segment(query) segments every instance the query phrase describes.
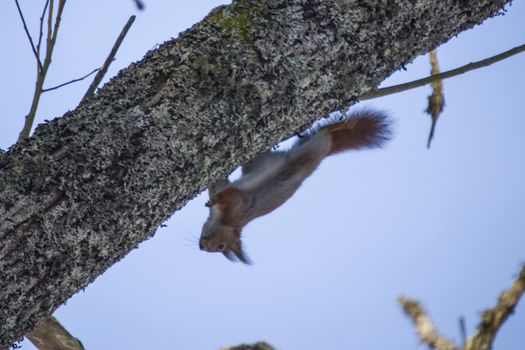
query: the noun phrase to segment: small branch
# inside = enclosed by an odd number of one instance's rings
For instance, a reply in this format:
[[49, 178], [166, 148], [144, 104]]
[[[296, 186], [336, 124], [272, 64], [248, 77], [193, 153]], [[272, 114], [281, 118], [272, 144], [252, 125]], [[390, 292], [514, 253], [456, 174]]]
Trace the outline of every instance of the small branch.
[[455, 69], [410, 82], [379, 89], [364, 94], [359, 97], [360, 101], [371, 99], [388, 95], [404, 91], [423, 86], [438, 80], [442, 80], [462, 74], [467, 72], [473, 70], [487, 66], [522, 52], [525, 51], [525, 44], [499, 54], [486, 59], [468, 64]]
[[411, 318], [422, 341], [428, 344], [432, 349], [441, 350], [459, 350], [452, 341], [443, 336], [439, 335], [432, 321], [423, 308], [419, 303], [403, 296], [398, 297], [398, 301], [402, 306], [406, 314]]
[[80, 78], [74, 79], [70, 81], [64, 83], [50, 88], [44, 89], [42, 89], [42, 93], [50, 91], [55, 90], [62, 87], [70, 84], [76, 82], [81, 81], [90, 76], [96, 72], [100, 70], [100, 68], [96, 68], [98, 69], [95, 69], [86, 75]]
[[[494, 308], [486, 310], [482, 313], [480, 322], [474, 335], [465, 340], [466, 336], [464, 319], [461, 317], [460, 325], [463, 341], [463, 350], [490, 350], [497, 333], [503, 324], [512, 313], [522, 295], [525, 293], [525, 264], [521, 270], [516, 280], [512, 283], [511, 287], [500, 294], [498, 302]], [[441, 350], [459, 350], [452, 341], [438, 334], [435, 327], [423, 308], [419, 303], [403, 296], [399, 296], [398, 301], [403, 307], [405, 312], [413, 321], [422, 341], [428, 344], [432, 349]]]
[[97, 87], [100, 83], [106, 73], [118, 50], [123, 40], [130, 28], [134, 21], [136, 16], [132, 15], [128, 20], [126, 24], [122, 30], [113, 47], [111, 51], [105, 61], [103, 65], [98, 72], [81, 101], [81, 103], [85, 101], [93, 96]]
[[219, 350], [274, 350], [276, 349], [269, 344], [265, 342], [258, 342], [254, 344], [241, 344], [236, 346], [224, 348], [221, 347]]
[[54, 1], [50, 0], [49, 5], [48, 16], [46, 46], [46, 55], [44, 61], [40, 70], [38, 71], [33, 98], [29, 113], [26, 115], [23, 129], [20, 133], [17, 142], [20, 142], [28, 138], [35, 118], [40, 98], [42, 94], [43, 86], [47, 72], [52, 61], [52, 55], [56, 40], [61, 20], [61, 16], [66, 2], [66, 0], [59, 0], [59, 5], [55, 19], [54, 28], [53, 27], [53, 11]]
[[466, 323], [465, 319], [462, 315], [459, 320], [459, 324], [460, 332], [462, 343], [462, 347], [465, 348], [465, 345], [467, 341], [467, 338]]
[[500, 294], [498, 302], [494, 308], [486, 310], [482, 313], [482, 319], [479, 325], [476, 332], [472, 337], [468, 339], [465, 348], [467, 350], [490, 350], [495, 337], [502, 325], [512, 313], [519, 300], [525, 291], [525, 264], [521, 270], [517, 279], [512, 283], [511, 287]]
[[[428, 138], [427, 144], [427, 148], [430, 148], [431, 142], [433, 138], [437, 121], [440, 115], [444, 108], [445, 102], [443, 91], [443, 84], [441, 79], [437, 79], [439, 80], [435, 80], [431, 83], [432, 89], [432, 94], [428, 98], [428, 105], [426, 111], [426, 113], [430, 115], [432, 120], [430, 132]], [[431, 75], [438, 75], [440, 71], [439, 66], [437, 59], [437, 55], [436, 50], [432, 50], [429, 54], [429, 57], [431, 65]]]
[[21, 18], [26, 35], [27, 36], [31, 46], [33, 52], [37, 61], [38, 66], [40, 71], [42, 69], [42, 65], [37, 49], [36, 49], [32, 39], [31, 34], [30, 34], [22, 11], [19, 5], [19, 4], [18, 0], [15, 0], [16, 5], [19, 13], [20, 18]]
[[43, 27], [44, 19], [47, 8], [49, 4], [49, 0], [46, 0], [46, 1], [42, 14], [40, 18], [39, 37], [38, 43], [36, 48], [38, 57], [40, 57], [40, 52], [41, 42], [43, 35]]
[[437, 124], [437, 118], [432, 118], [431, 122], [431, 126], [429, 134], [427, 141], [427, 149], [429, 149], [431, 145], [431, 142], [434, 136], [436, 124]]
[[[54, 48], [54, 44], [55, 45], [59, 27], [61, 21], [61, 17], [66, 1], [67, 0], [60, 0], [58, 9], [55, 21], [54, 28], [52, 34], [52, 39], [51, 37], [52, 44], [48, 49], [50, 48], [50, 54]], [[51, 61], [51, 54], [49, 56], [49, 61]], [[51, 12], [51, 6], [50, 8], [50, 14]], [[49, 18], [51, 19], [51, 15]], [[51, 21], [49, 21], [50, 25]], [[46, 55], [46, 59], [48, 58]], [[53, 2], [52, 0], [51, 3]]]
[[134, 0], [134, 1], [136, 5], [139, 10], [143, 10], [145, 6], [144, 5], [142, 1], [140, 0]]
[[84, 350], [84, 348], [80, 341], [74, 337], [59, 323], [57, 319], [52, 316], [45, 318], [38, 323], [33, 330], [25, 335], [39, 350]]

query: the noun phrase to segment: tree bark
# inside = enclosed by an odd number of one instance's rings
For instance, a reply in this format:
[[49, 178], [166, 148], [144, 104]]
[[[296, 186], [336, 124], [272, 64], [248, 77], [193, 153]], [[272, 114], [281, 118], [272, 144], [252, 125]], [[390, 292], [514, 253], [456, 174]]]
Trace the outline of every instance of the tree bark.
[[29, 339], [38, 350], [85, 350], [81, 342], [70, 334], [60, 323], [55, 317], [49, 316], [39, 321], [30, 333], [25, 334], [25, 337]]
[[350, 104], [401, 66], [499, 11], [507, 1], [408, 0], [379, 2], [336, 0], [237, 0], [233, 4], [216, 8], [202, 21], [172, 40], [147, 53], [143, 59], [123, 70], [96, 94], [73, 111], [38, 127], [31, 139], [15, 145], [0, 158], [0, 348], [5, 348], [32, 328], [39, 319], [50, 314], [76, 292], [85, 287], [106, 269], [155, 232], [156, 227], [206, 186], [292, 132], [303, 130], [317, 117]]

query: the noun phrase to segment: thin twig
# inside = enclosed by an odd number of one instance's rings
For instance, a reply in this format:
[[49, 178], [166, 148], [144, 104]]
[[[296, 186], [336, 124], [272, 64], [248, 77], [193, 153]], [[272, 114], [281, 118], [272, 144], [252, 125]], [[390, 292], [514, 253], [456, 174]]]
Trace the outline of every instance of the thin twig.
[[54, 1], [50, 0], [49, 3], [48, 18], [47, 29], [48, 29], [46, 41], [46, 53], [44, 61], [41, 68], [38, 73], [32, 102], [29, 113], [25, 118], [24, 126], [19, 135], [17, 142], [20, 142], [28, 138], [32, 127], [42, 92], [43, 86], [47, 72], [51, 63], [53, 50], [55, 45], [60, 24], [62, 14], [66, 1], [67, 0], [59, 0], [59, 4], [54, 25], [53, 27], [53, 11]]
[[33, 41], [31, 34], [30, 34], [22, 11], [19, 5], [19, 4], [18, 0], [15, 0], [16, 5], [19, 13], [20, 18], [21, 18], [26, 35], [27, 36], [31, 46], [33, 52], [37, 61], [38, 66], [41, 71], [42, 68], [42, 63], [41, 63], [39, 55]]
[[43, 35], [43, 24], [46, 11], [49, 4], [49, 0], [46, 0], [46, 1], [42, 14], [40, 18], [39, 37], [38, 43], [36, 48], [38, 57], [40, 57], [40, 52], [41, 42]]
[[[525, 292], [525, 265], [523, 265], [518, 277], [513, 282], [510, 288], [502, 292], [496, 305], [491, 309], [485, 310], [481, 316], [481, 321], [478, 326], [475, 334], [465, 340], [465, 324], [462, 317], [460, 321], [460, 325], [463, 341], [463, 350], [490, 350], [497, 333], [503, 324], [513, 312], [521, 297]], [[434, 325], [421, 305], [417, 302], [403, 296], [399, 296], [398, 301], [403, 307], [406, 314], [411, 318], [422, 341], [428, 344], [430, 348], [438, 350], [459, 350], [452, 341], [438, 334]]]
[[462, 343], [462, 347], [465, 348], [465, 346], [467, 339], [466, 322], [464, 317], [462, 315], [459, 319], [459, 324], [460, 332]]
[[92, 71], [84, 76], [80, 78], [74, 79], [64, 83], [50, 88], [44, 89], [42, 89], [42, 93], [50, 91], [55, 90], [62, 87], [76, 82], [81, 81], [90, 76], [96, 72], [100, 70], [100, 68], [97, 68]]
[[525, 264], [521, 270], [517, 279], [512, 283], [511, 287], [500, 294], [498, 302], [494, 308], [486, 310], [481, 315], [482, 319], [477, 328], [476, 332], [472, 337], [468, 339], [466, 344], [465, 349], [472, 350], [490, 350], [495, 337], [502, 325], [512, 313], [519, 300], [525, 291]]
[[432, 321], [423, 308], [419, 303], [404, 296], [398, 297], [398, 301], [402, 306], [406, 314], [411, 318], [422, 341], [428, 344], [430, 348], [438, 350], [459, 350], [452, 341], [441, 335], [439, 335]]
[[360, 96], [359, 99], [361, 101], [384, 96], [408, 90], [426, 85], [436, 80], [440, 80], [445, 79], [459, 75], [475, 69], [481, 68], [492, 64], [517, 54], [521, 52], [525, 51], [525, 44], [524, 44], [499, 54], [480, 61], [475, 62], [435, 75], [430, 76], [410, 82], [379, 89], [366, 93]]
[[[59, 27], [61, 19], [61, 17], [66, 1], [67, 0], [60, 0], [58, 9], [55, 21], [54, 28], [52, 34], [53, 34], [51, 40], [52, 40], [51, 51], [54, 49], [54, 45], [55, 45]], [[51, 62], [51, 55], [49, 55], [49, 59]], [[51, 7], [50, 10], [51, 12]]]
[[134, 0], [136, 5], [139, 10], [143, 10], [145, 6], [144, 5], [142, 1], [140, 0]]
[[134, 21], [136, 16], [132, 15], [128, 20], [126, 24], [122, 30], [113, 47], [105, 61], [103, 65], [98, 72], [93, 81], [89, 87], [81, 101], [82, 103], [93, 96], [97, 87], [100, 83], [106, 73], [118, 50], [123, 40], [130, 28]]

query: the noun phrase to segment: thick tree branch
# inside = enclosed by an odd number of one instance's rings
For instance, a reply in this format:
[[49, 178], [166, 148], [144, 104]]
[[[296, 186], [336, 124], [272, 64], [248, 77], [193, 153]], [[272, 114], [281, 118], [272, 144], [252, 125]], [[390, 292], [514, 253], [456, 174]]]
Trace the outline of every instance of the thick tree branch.
[[79, 340], [72, 336], [58, 321], [55, 317], [52, 316], [45, 318], [38, 323], [32, 331], [25, 335], [39, 350], [84, 350], [84, 348]]
[[126, 68], [77, 109], [38, 127], [32, 137], [11, 147], [0, 159], [0, 272], [0, 349], [5, 347], [32, 328], [37, 321], [50, 314], [70, 296], [85, 286], [154, 232], [159, 225], [206, 186], [282, 138], [311, 124], [316, 117], [349, 105], [364, 93], [373, 89], [394, 70], [500, 10], [506, 1], [481, 0], [474, 2], [411, 0], [391, 2], [349, 2], [345, 0], [304, 1], [300, 0], [243, 0], [215, 9], [202, 21], [172, 40], [147, 53], [144, 59]]

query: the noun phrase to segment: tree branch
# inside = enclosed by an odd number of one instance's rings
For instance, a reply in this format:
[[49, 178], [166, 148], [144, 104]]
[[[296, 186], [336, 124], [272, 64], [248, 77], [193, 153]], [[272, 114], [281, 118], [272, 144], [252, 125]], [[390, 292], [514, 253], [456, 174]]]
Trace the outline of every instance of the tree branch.
[[44, 8], [42, 14], [40, 18], [39, 37], [36, 50], [37, 52], [37, 56], [40, 57], [40, 52], [41, 42], [43, 35], [43, 26], [45, 14], [49, 4], [49, 0], [46, 0]]
[[243, 0], [215, 9], [199, 23], [145, 55], [143, 59], [122, 70], [98, 91], [96, 95], [62, 117], [38, 126], [32, 138], [11, 147], [0, 159], [0, 305], [0, 348], [7, 347], [76, 292], [84, 287], [154, 232], [158, 226], [204, 188], [284, 137], [309, 126], [315, 118], [351, 104], [365, 91], [371, 90], [400, 66], [414, 59], [415, 53], [426, 52], [500, 10], [506, 0], [454, 1], [403, 0], [387, 8], [385, 2], [351, 2], [344, 0], [327, 0], [313, 3], [300, 0], [271, 1]]
[[432, 321], [423, 308], [418, 302], [403, 296], [399, 296], [398, 301], [402, 306], [406, 314], [411, 318], [420, 337], [421, 341], [428, 344], [430, 348], [438, 350], [459, 350], [452, 341], [443, 336], [438, 334], [437, 330]]
[[91, 71], [91, 72], [80, 78], [74, 79], [56, 86], [50, 88], [44, 89], [42, 89], [42, 93], [58, 89], [62, 87], [76, 82], [81, 81], [90, 76], [96, 72], [100, 70], [100, 68], [98, 68]]
[[139, 10], [143, 10], [145, 7], [142, 1], [140, 0], [134, 0], [134, 1], [136, 5]]
[[132, 15], [128, 20], [121, 32], [108, 56], [105, 61], [103, 65], [99, 70], [92, 83], [89, 87], [81, 101], [81, 103], [85, 101], [93, 96], [97, 87], [102, 80], [115, 56], [121, 44], [134, 21], [136, 16]]
[[241, 344], [239, 345], [226, 348], [221, 348], [218, 350], [274, 350], [276, 349], [269, 344], [265, 342], [256, 342], [258, 343], [250, 344]]
[[361, 101], [375, 98], [397, 93], [420, 87], [439, 80], [442, 80], [456, 76], [467, 72], [473, 70], [488, 66], [492, 64], [522, 52], [525, 51], [525, 44], [524, 44], [499, 54], [480, 61], [473, 62], [449, 71], [419, 79], [411, 82], [400, 84], [371, 91], [360, 96], [359, 99]]
[[[434, 136], [435, 128], [439, 117], [444, 108], [445, 102], [443, 91], [443, 84], [441, 79], [437, 79], [431, 82], [432, 90], [432, 94], [428, 98], [428, 105], [426, 111], [431, 117], [432, 122], [430, 132], [428, 138], [427, 144], [427, 148], [430, 148], [431, 142]], [[438, 75], [440, 71], [439, 66], [437, 59], [437, 55], [436, 50], [432, 50], [429, 54], [429, 57], [431, 65], [431, 75]]]
[[52, 60], [52, 55], [56, 40], [61, 19], [62, 12], [65, 5], [66, 0], [59, 0], [59, 4], [54, 25], [54, 30], [52, 25], [53, 15], [53, 9], [54, 1], [50, 0], [49, 4], [48, 21], [48, 28], [46, 44], [46, 55], [43, 64], [37, 73], [37, 78], [31, 106], [29, 112], [25, 118], [24, 126], [19, 135], [17, 142], [20, 142], [28, 138], [36, 115], [40, 98], [42, 94], [43, 85], [50, 65]]
[[25, 335], [39, 350], [85, 350], [81, 342], [70, 334], [58, 321], [55, 317], [51, 316], [40, 321], [31, 332]]
[[29, 41], [33, 52], [35, 56], [39, 70], [42, 70], [42, 64], [40, 60], [39, 54], [33, 42], [32, 36], [29, 32], [23, 13], [19, 5], [19, 4], [18, 0], [15, 0], [16, 5], [18, 10], [18, 12], [23, 24], [24, 30]]
[[[482, 313], [480, 325], [478, 325], [476, 333], [465, 341], [463, 348], [465, 350], [490, 350], [497, 333], [503, 324], [511, 314], [525, 291], [525, 264], [521, 270], [516, 280], [512, 283], [511, 287], [501, 293], [498, 302], [494, 308], [487, 310]], [[422, 341], [429, 345], [430, 348], [438, 350], [459, 350], [459, 348], [450, 340], [438, 334], [437, 330], [429, 317], [421, 305], [417, 302], [403, 296], [399, 296], [398, 301], [403, 307], [406, 314], [411, 318]], [[461, 324], [462, 334], [464, 333], [464, 320]]]
[[485, 310], [481, 316], [481, 321], [478, 326], [475, 334], [467, 340], [465, 348], [467, 350], [490, 350], [497, 333], [503, 324], [512, 313], [525, 291], [525, 264], [521, 270], [516, 280], [512, 283], [511, 287], [500, 294], [498, 302], [492, 309]]

